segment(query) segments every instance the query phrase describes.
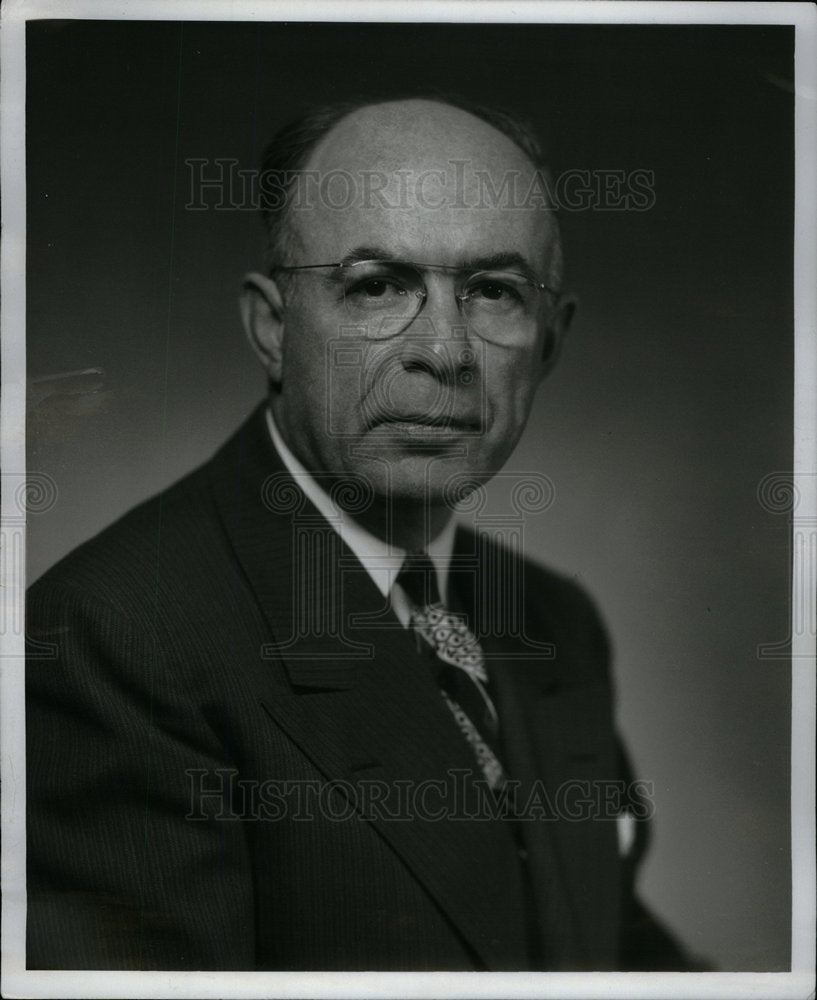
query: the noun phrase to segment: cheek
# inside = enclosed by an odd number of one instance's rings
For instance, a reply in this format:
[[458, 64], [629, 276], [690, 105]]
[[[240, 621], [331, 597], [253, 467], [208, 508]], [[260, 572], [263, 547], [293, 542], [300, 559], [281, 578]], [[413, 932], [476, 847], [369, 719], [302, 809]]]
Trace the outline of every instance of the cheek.
[[328, 359], [331, 353], [332, 335], [323, 328], [318, 318], [295, 302], [287, 311], [287, 317], [284, 329], [282, 378], [284, 394], [303, 409], [308, 399], [311, 406], [317, 401], [326, 382]]
[[486, 358], [486, 395], [492, 410], [494, 424], [507, 432], [516, 427], [520, 430], [527, 418], [539, 380], [538, 356], [533, 350], [510, 356], [506, 354]]

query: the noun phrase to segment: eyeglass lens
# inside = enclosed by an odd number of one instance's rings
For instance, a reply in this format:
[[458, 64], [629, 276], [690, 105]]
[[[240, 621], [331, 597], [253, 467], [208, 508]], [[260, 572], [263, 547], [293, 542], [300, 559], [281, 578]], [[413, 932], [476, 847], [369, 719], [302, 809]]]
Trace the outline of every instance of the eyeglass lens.
[[[383, 339], [396, 335], [420, 313], [428, 294], [422, 272], [415, 266], [399, 262], [379, 261], [363, 261], [347, 265], [342, 272], [344, 299], [347, 312], [354, 322], [366, 325], [368, 336]], [[498, 270], [472, 273], [462, 281], [456, 295], [462, 315], [469, 327], [481, 338], [501, 343], [513, 343], [527, 339], [531, 334], [538, 305], [539, 289], [522, 275]]]

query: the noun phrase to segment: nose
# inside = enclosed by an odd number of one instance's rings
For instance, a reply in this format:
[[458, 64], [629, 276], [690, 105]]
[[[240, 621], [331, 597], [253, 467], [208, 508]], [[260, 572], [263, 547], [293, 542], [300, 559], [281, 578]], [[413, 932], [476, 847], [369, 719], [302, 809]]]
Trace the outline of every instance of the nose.
[[457, 294], [453, 274], [440, 271], [436, 272], [430, 270], [425, 273], [425, 288], [421, 294], [423, 301], [416, 318], [424, 315], [443, 337], [447, 329], [465, 336], [465, 323], [463, 317], [462, 302]]
[[406, 371], [426, 372], [442, 382], [466, 385], [473, 382], [477, 359], [476, 345], [471, 340], [453, 284], [453, 278], [448, 275], [428, 275], [426, 289], [420, 309], [401, 334], [400, 358]]
[[477, 346], [468, 338], [465, 324], [452, 324], [442, 328], [432, 317], [418, 316], [401, 335], [399, 350], [399, 358], [405, 371], [424, 372], [432, 376], [439, 382], [464, 386], [474, 382], [477, 365]]

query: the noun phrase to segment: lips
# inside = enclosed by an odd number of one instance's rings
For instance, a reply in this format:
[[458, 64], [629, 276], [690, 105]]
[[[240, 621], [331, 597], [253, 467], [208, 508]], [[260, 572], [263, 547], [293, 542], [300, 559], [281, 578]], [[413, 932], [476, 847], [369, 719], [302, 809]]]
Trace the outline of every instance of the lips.
[[446, 413], [419, 413], [415, 411], [401, 412], [393, 411], [373, 414], [368, 422], [370, 428], [386, 426], [417, 428], [418, 430], [447, 432], [458, 431], [468, 431], [472, 432], [479, 429], [480, 423], [478, 419], [467, 416], [456, 416]]
[[399, 368], [388, 372], [388, 376], [372, 383], [363, 404], [364, 415], [369, 429], [383, 425], [434, 433], [475, 431], [482, 427], [483, 422], [479, 408], [480, 399], [476, 399], [473, 392], [461, 391], [459, 387], [444, 385], [427, 373]]

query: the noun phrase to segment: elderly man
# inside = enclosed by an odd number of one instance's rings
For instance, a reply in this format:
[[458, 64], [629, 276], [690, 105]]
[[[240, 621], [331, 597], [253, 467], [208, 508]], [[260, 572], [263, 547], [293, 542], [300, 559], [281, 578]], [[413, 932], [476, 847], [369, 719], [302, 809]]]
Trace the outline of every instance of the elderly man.
[[535, 141], [508, 115], [431, 99], [319, 110], [279, 133], [268, 150], [263, 178], [269, 241], [267, 273], [247, 276], [241, 305], [245, 326], [268, 377], [269, 399], [209, 463], [72, 554], [35, 585], [29, 597], [29, 636], [56, 645], [57, 662], [31, 659], [28, 677], [29, 965], [36, 968], [501, 970], [684, 967], [684, 957], [631, 894], [636, 850], [623, 833], [650, 810], [635, 792], [613, 726], [606, 640], [590, 602], [573, 584], [521, 560], [513, 537], [455, 527], [454, 508], [500, 470], [520, 437], [537, 387], [554, 364], [574, 306], [561, 292], [561, 246]]

